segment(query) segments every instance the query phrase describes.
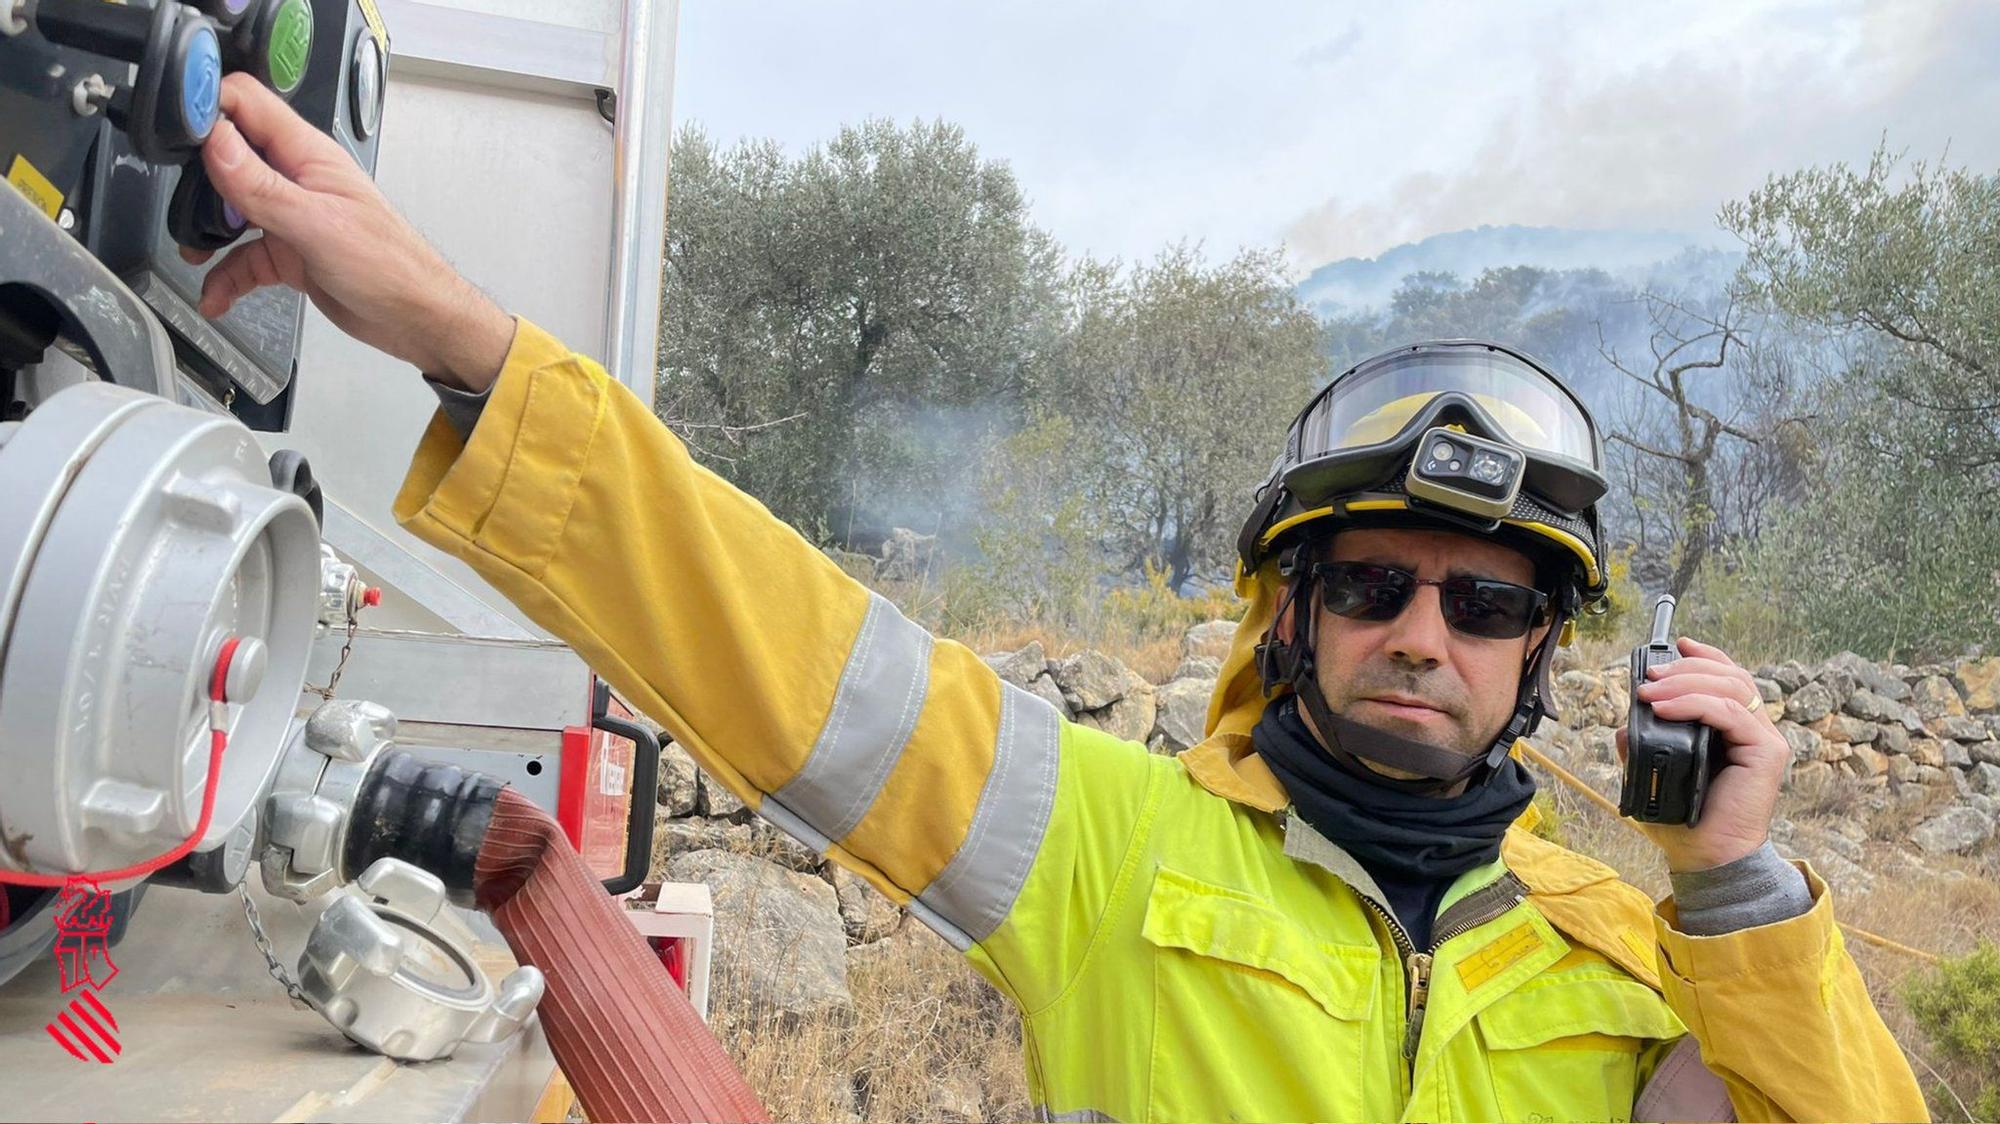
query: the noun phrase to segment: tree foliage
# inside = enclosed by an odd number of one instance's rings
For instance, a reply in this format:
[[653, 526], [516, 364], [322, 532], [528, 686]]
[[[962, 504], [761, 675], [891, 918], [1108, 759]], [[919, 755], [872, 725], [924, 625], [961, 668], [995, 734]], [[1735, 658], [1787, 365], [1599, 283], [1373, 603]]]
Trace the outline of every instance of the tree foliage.
[[1052, 340], [1060, 251], [1030, 222], [1023, 196], [1006, 164], [983, 159], [956, 125], [870, 120], [793, 160], [768, 140], [719, 151], [697, 128], [676, 137], [664, 300], [665, 324], [657, 402], [664, 416], [729, 477], [793, 523], [847, 537], [862, 495], [873, 507], [858, 518], [927, 503], [956, 480], [963, 441], [1005, 423], [1018, 408], [1024, 379]]
[[1881, 146], [1863, 171], [1838, 164], [1775, 177], [1746, 199], [1723, 207], [1722, 222], [1746, 242], [1745, 276], [1775, 308], [1803, 323], [1840, 333], [1858, 333], [1875, 347], [1865, 375], [1893, 400], [1925, 414], [1962, 449], [1958, 465], [1968, 471], [2000, 466], [2000, 176], [1915, 163], [1899, 177], [1899, 158]]
[[1810, 488], [1742, 553], [1744, 568], [1760, 576], [1761, 591], [1814, 647], [1910, 658], [1953, 656], [1969, 643], [2000, 643], [2000, 522], [1992, 503], [2000, 482], [2000, 390], [1993, 381], [2000, 347], [2000, 178], [1916, 165], [1898, 182], [1897, 161], [1880, 150], [1862, 172], [1839, 165], [1776, 177], [1745, 200], [1723, 208], [1723, 221], [1747, 241], [1744, 281], [1799, 333], [1816, 333], [1844, 369], [1822, 387], [1818, 422], [1810, 429]]
[[1071, 276], [1072, 320], [1057, 358], [1036, 385], [1035, 403], [1041, 416], [1070, 418], [1078, 440], [1062, 454], [1074, 468], [1073, 485], [1100, 522], [1103, 549], [1116, 570], [1139, 574], [1150, 564], [1165, 569], [1167, 586], [1178, 592], [1196, 575], [1222, 579], [1234, 557], [1234, 535], [1283, 440], [1287, 424], [1309, 395], [1323, 368], [1317, 320], [1297, 301], [1275, 252], [1247, 251], [1220, 266], [1205, 266], [1185, 244], [1127, 271], [1093, 261], [1080, 264]]

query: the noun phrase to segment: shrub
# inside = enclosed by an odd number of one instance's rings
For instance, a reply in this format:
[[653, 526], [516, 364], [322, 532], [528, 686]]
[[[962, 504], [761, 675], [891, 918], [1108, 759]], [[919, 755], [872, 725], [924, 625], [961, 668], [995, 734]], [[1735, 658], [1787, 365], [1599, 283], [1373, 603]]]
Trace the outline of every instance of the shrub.
[[1145, 584], [1114, 589], [1102, 600], [1099, 623], [1101, 631], [1141, 637], [1171, 636], [1177, 638], [1190, 626], [1212, 620], [1240, 618], [1246, 606], [1227, 588], [1212, 587], [1193, 597], [1181, 596], [1169, 588], [1169, 571], [1148, 561], [1144, 567]]
[[1978, 1120], [2000, 1120], [2000, 947], [1983, 941], [1971, 954], [1942, 960], [1933, 971], [1912, 976], [1905, 985], [1904, 995], [1908, 1008], [1927, 1037], [1938, 1046], [1948, 1061], [1980, 1076], [1981, 1086], [1964, 1092], [1972, 1098], [1966, 1102]]

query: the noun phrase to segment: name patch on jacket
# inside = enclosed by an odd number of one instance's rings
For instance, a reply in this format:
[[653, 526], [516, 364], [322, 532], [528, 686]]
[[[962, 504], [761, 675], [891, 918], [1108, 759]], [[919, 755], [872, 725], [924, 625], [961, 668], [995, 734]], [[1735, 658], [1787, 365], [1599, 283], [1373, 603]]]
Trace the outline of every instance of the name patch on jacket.
[[1523, 922], [1469, 955], [1456, 966], [1463, 988], [1469, 993], [1540, 948], [1543, 941], [1528, 922]]

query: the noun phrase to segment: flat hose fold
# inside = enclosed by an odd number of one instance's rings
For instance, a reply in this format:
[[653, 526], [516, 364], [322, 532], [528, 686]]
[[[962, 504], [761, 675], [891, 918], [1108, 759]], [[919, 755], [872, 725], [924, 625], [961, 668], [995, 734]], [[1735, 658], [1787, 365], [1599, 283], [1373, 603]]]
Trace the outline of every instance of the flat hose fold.
[[539, 1011], [554, 1054], [591, 1121], [762, 1121], [770, 1119], [759, 1099], [659, 960], [548, 814], [511, 788], [502, 790], [476, 861], [476, 900], [492, 917], [519, 962], [540, 968], [547, 986]]

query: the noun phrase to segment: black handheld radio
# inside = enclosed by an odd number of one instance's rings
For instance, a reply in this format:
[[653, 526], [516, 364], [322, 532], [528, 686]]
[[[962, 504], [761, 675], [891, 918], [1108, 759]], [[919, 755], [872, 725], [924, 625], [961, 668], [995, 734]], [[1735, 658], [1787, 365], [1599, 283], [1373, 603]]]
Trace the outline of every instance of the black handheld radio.
[[1663, 593], [1655, 604], [1650, 640], [1634, 648], [1631, 657], [1631, 702], [1627, 733], [1627, 756], [1620, 801], [1620, 814], [1644, 822], [1694, 825], [1699, 821], [1709, 782], [1723, 760], [1718, 756], [1711, 760], [1712, 729], [1697, 721], [1665, 721], [1656, 716], [1651, 705], [1641, 700], [1638, 689], [1647, 681], [1647, 670], [1679, 659], [1671, 628], [1676, 599]]

